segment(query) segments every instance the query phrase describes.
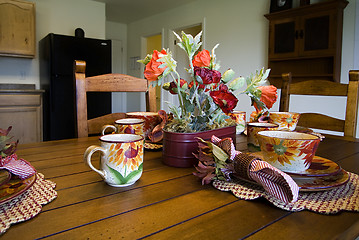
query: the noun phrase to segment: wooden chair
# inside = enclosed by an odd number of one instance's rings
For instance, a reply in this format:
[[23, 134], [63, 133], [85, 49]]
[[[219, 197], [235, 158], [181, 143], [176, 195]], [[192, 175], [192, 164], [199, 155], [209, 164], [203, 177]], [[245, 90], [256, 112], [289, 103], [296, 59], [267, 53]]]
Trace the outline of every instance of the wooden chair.
[[343, 132], [345, 137], [355, 138], [356, 136], [357, 117], [358, 107], [358, 90], [359, 70], [351, 70], [349, 73], [349, 84], [345, 84], [324, 80], [311, 80], [300, 82], [292, 83], [292, 78], [291, 73], [286, 73], [282, 74], [283, 83], [281, 93], [280, 105], [279, 110], [282, 111], [289, 111], [290, 96], [291, 94], [302, 95], [311, 95], [334, 96], [347, 96], [346, 115], [344, 120], [339, 119], [316, 113], [301, 113], [300, 120], [299, 118], [298, 126], [332, 131]]
[[76, 91], [76, 95], [77, 137], [86, 137], [90, 134], [99, 134], [103, 125], [108, 124], [113, 124], [115, 120], [125, 118], [125, 113], [114, 113], [92, 119], [88, 119], [87, 110], [87, 103], [86, 92], [146, 92], [146, 111], [157, 112], [156, 105], [156, 98], [154, 89], [148, 90], [148, 84], [147, 80], [123, 74], [107, 74], [90, 77], [85, 77], [86, 61], [76, 60], [74, 62], [74, 76]]

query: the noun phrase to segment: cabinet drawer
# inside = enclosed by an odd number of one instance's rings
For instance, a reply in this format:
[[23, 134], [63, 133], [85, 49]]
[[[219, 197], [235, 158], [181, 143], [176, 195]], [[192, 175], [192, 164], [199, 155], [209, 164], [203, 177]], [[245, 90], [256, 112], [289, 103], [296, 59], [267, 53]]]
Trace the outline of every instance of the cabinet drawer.
[[15, 95], [9, 94], [1, 94], [0, 97], [0, 106], [39, 106], [41, 103], [41, 95], [39, 94], [34, 95], [34, 94]]

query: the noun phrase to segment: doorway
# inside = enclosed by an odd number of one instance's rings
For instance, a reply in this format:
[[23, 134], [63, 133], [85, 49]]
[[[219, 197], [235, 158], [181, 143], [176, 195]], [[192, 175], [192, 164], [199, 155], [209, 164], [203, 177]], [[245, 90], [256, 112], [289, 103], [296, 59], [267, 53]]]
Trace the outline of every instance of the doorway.
[[[183, 49], [177, 46], [178, 40], [171, 30], [169, 34], [169, 46], [172, 52], [173, 56], [177, 63], [177, 71], [183, 80], [190, 81], [191, 76], [187, 73], [188, 72], [184, 69], [189, 67], [189, 61], [188, 57]], [[187, 34], [192, 34], [190, 35], [195, 36], [202, 31], [203, 27], [202, 28], [202, 23], [193, 25], [173, 30], [173, 31], [180, 36], [182, 31]], [[179, 101], [177, 96], [172, 94], [167, 91], [163, 91], [163, 102], [169, 102], [175, 106], [179, 106]], [[165, 111], [169, 111], [168, 104], [163, 104], [163, 108]], [[204, 39], [202, 33], [201, 40], [203, 44]], [[202, 45], [199, 51], [201, 51], [203, 46]], [[172, 80], [167, 81], [173, 81]]]
[[[146, 46], [146, 55], [148, 54], [152, 54], [154, 50], [161, 51], [162, 49], [162, 34], [156, 34], [158, 35], [153, 35], [145, 38]], [[160, 86], [156, 86], [155, 89], [151, 89], [149, 90], [151, 91], [155, 91], [156, 95], [156, 108], [157, 110], [161, 109], [161, 88]], [[149, 87], [151, 88], [151, 86]]]

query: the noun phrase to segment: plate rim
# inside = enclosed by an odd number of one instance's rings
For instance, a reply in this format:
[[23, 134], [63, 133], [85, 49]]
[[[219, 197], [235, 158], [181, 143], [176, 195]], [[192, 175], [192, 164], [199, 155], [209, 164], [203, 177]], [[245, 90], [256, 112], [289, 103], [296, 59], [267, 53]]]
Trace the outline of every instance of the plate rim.
[[[342, 171], [346, 177], [347, 175], [347, 180], [338, 184], [333, 185], [324, 187], [306, 187], [304, 188], [299, 185], [298, 184], [295, 180], [295, 179], [292, 178], [294, 182], [296, 182], [299, 188], [299, 192], [312, 192], [327, 191], [341, 186], [347, 183], [349, 183], [348, 182], [350, 178], [349, 173], [343, 169], [341, 169], [341, 173]], [[260, 184], [252, 180], [246, 179], [240, 176], [237, 175], [239, 174], [232, 174], [234, 177], [240, 180], [244, 181], [248, 183], [254, 184], [262, 187]], [[321, 176], [324, 177], [329, 177], [334, 175], [329, 175], [331, 176]]]
[[31, 180], [33, 181], [29, 183], [26, 187], [19, 191], [10, 195], [6, 198], [2, 200], [0, 200], [0, 205], [4, 204], [27, 191], [30, 187], [31, 188], [36, 181], [37, 179], [37, 172], [34, 173], [34, 174], [27, 178], [22, 180], [23, 181], [28, 179], [30, 178], [34, 178]]
[[4, 169], [1, 169], [0, 172], [2, 170], [6, 172], [8, 176], [7, 177], [3, 182], [0, 182], [0, 186], [1, 186], [7, 183], [11, 178], [11, 174], [8, 170]]
[[324, 159], [336, 164], [339, 168], [337, 171], [329, 173], [317, 174], [296, 173], [284, 171], [282, 171], [291, 176], [293, 175], [294, 176], [313, 177], [321, 177], [332, 176], [336, 175], [340, 173], [342, 169], [340, 165], [338, 163], [331, 160], [330, 159], [315, 155], [313, 158], [314, 159], [316, 157]]

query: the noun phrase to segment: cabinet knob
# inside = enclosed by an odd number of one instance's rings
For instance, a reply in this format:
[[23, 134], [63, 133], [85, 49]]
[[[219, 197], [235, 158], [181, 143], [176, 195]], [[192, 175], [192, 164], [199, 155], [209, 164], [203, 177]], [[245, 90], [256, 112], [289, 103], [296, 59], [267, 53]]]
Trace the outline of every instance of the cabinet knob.
[[300, 30], [299, 36], [302, 40], [304, 36], [304, 33], [303, 28], [302, 30]]

